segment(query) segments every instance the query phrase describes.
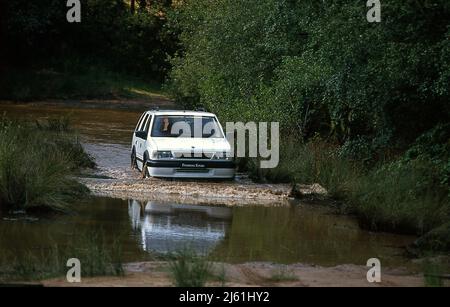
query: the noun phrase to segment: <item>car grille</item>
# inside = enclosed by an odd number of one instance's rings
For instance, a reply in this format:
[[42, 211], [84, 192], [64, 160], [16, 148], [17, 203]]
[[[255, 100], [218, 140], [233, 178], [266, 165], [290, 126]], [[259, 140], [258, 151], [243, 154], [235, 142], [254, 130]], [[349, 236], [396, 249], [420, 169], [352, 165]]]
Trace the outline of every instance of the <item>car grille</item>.
[[200, 160], [211, 160], [212, 156], [213, 158], [214, 153], [202, 153], [201, 155], [198, 153], [189, 152], [189, 153], [178, 152], [174, 152], [175, 157], [178, 159]]

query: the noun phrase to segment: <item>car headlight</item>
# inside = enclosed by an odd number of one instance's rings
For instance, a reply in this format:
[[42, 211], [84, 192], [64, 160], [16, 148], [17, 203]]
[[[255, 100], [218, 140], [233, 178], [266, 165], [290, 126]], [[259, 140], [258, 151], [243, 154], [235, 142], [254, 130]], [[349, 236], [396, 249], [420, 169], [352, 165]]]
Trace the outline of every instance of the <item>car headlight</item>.
[[172, 159], [173, 157], [173, 155], [171, 151], [155, 151], [153, 154], [153, 158], [156, 159]]

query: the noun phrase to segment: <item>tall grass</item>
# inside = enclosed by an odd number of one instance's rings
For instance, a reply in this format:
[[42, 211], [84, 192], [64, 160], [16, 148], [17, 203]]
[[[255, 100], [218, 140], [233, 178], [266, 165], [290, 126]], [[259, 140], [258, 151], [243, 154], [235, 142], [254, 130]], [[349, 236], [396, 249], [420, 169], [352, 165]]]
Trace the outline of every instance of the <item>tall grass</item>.
[[204, 287], [208, 279], [211, 275], [211, 265], [205, 257], [198, 255], [193, 251], [189, 249], [185, 249], [176, 253], [174, 259], [170, 263], [170, 269], [175, 286], [180, 287]]
[[421, 235], [441, 225], [450, 220], [450, 207], [447, 192], [437, 181], [433, 175], [433, 166], [425, 161], [415, 161], [408, 163], [394, 162], [382, 165], [370, 171], [364, 176], [359, 177], [354, 182], [348, 196], [347, 209], [359, 216], [362, 224], [371, 229], [377, 230], [413, 233]]
[[280, 146], [280, 163], [276, 169], [259, 169], [257, 160], [249, 160], [246, 166], [252, 178], [258, 181], [281, 182], [309, 184], [318, 183], [327, 189], [329, 197], [339, 201], [342, 211], [355, 214], [359, 219], [362, 226], [371, 230], [421, 234], [450, 221], [450, 207], [448, 195], [448, 190], [439, 183], [436, 166], [423, 160], [405, 161], [397, 160], [381, 163], [369, 168], [361, 163], [346, 158], [340, 154], [339, 148], [318, 140], [302, 143], [289, 140]]
[[122, 251], [117, 240], [111, 244], [107, 244], [103, 231], [93, 231], [89, 233], [77, 233], [74, 239], [71, 241], [69, 246], [55, 244], [47, 248], [35, 249], [16, 254], [8, 253], [1, 253], [0, 260], [0, 281], [17, 281], [40, 280], [50, 278], [65, 276], [69, 269], [66, 265], [68, 260], [72, 258], [76, 258], [80, 260], [81, 268], [81, 277], [106, 276], [122, 276], [124, 273], [122, 259]]
[[61, 130], [61, 125], [48, 124], [42, 125], [20, 122], [12, 122], [4, 116], [0, 120], [0, 205], [2, 211], [13, 210], [29, 210], [41, 208], [63, 211], [67, 209], [70, 202], [78, 197], [87, 193], [87, 189], [75, 180], [74, 176], [81, 167], [90, 167], [94, 165], [92, 160], [84, 151], [81, 145], [72, 133]]
[[256, 160], [249, 161], [249, 166], [250, 176], [254, 179], [258, 181], [280, 182], [309, 184], [318, 183], [327, 188], [329, 195], [335, 198], [342, 198], [347, 193], [354, 178], [360, 176], [362, 169], [357, 163], [344, 159], [340, 157], [337, 148], [320, 141], [315, 141], [307, 143], [302, 143], [290, 140], [280, 145], [280, 161], [278, 167], [271, 169], [260, 169]]
[[444, 285], [443, 274], [445, 271], [445, 269], [442, 264], [436, 261], [425, 259], [425, 260], [422, 265], [422, 267], [424, 274], [424, 283], [426, 287], [443, 287]]

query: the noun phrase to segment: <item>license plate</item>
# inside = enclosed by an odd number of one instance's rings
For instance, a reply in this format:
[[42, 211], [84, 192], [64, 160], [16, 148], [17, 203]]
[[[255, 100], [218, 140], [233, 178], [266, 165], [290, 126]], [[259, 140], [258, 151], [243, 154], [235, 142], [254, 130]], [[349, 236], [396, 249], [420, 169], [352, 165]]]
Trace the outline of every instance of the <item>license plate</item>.
[[182, 163], [181, 167], [184, 168], [200, 168], [198, 169], [206, 168], [206, 165], [201, 163]]

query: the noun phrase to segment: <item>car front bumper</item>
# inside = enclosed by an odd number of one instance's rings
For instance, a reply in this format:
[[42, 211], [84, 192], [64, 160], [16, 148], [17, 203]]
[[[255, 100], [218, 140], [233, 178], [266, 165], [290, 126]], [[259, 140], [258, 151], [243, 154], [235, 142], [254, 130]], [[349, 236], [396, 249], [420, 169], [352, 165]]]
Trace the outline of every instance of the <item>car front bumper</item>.
[[155, 177], [190, 178], [206, 178], [229, 179], [233, 178], [235, 174], [235, 163], [232, 161], [228, 161], [196, 160], [192, 161], [188, 160], [167, 160], [169, 161], [158, 160], [160, 161], [150, 160], [147, 165], [150, 176]]

